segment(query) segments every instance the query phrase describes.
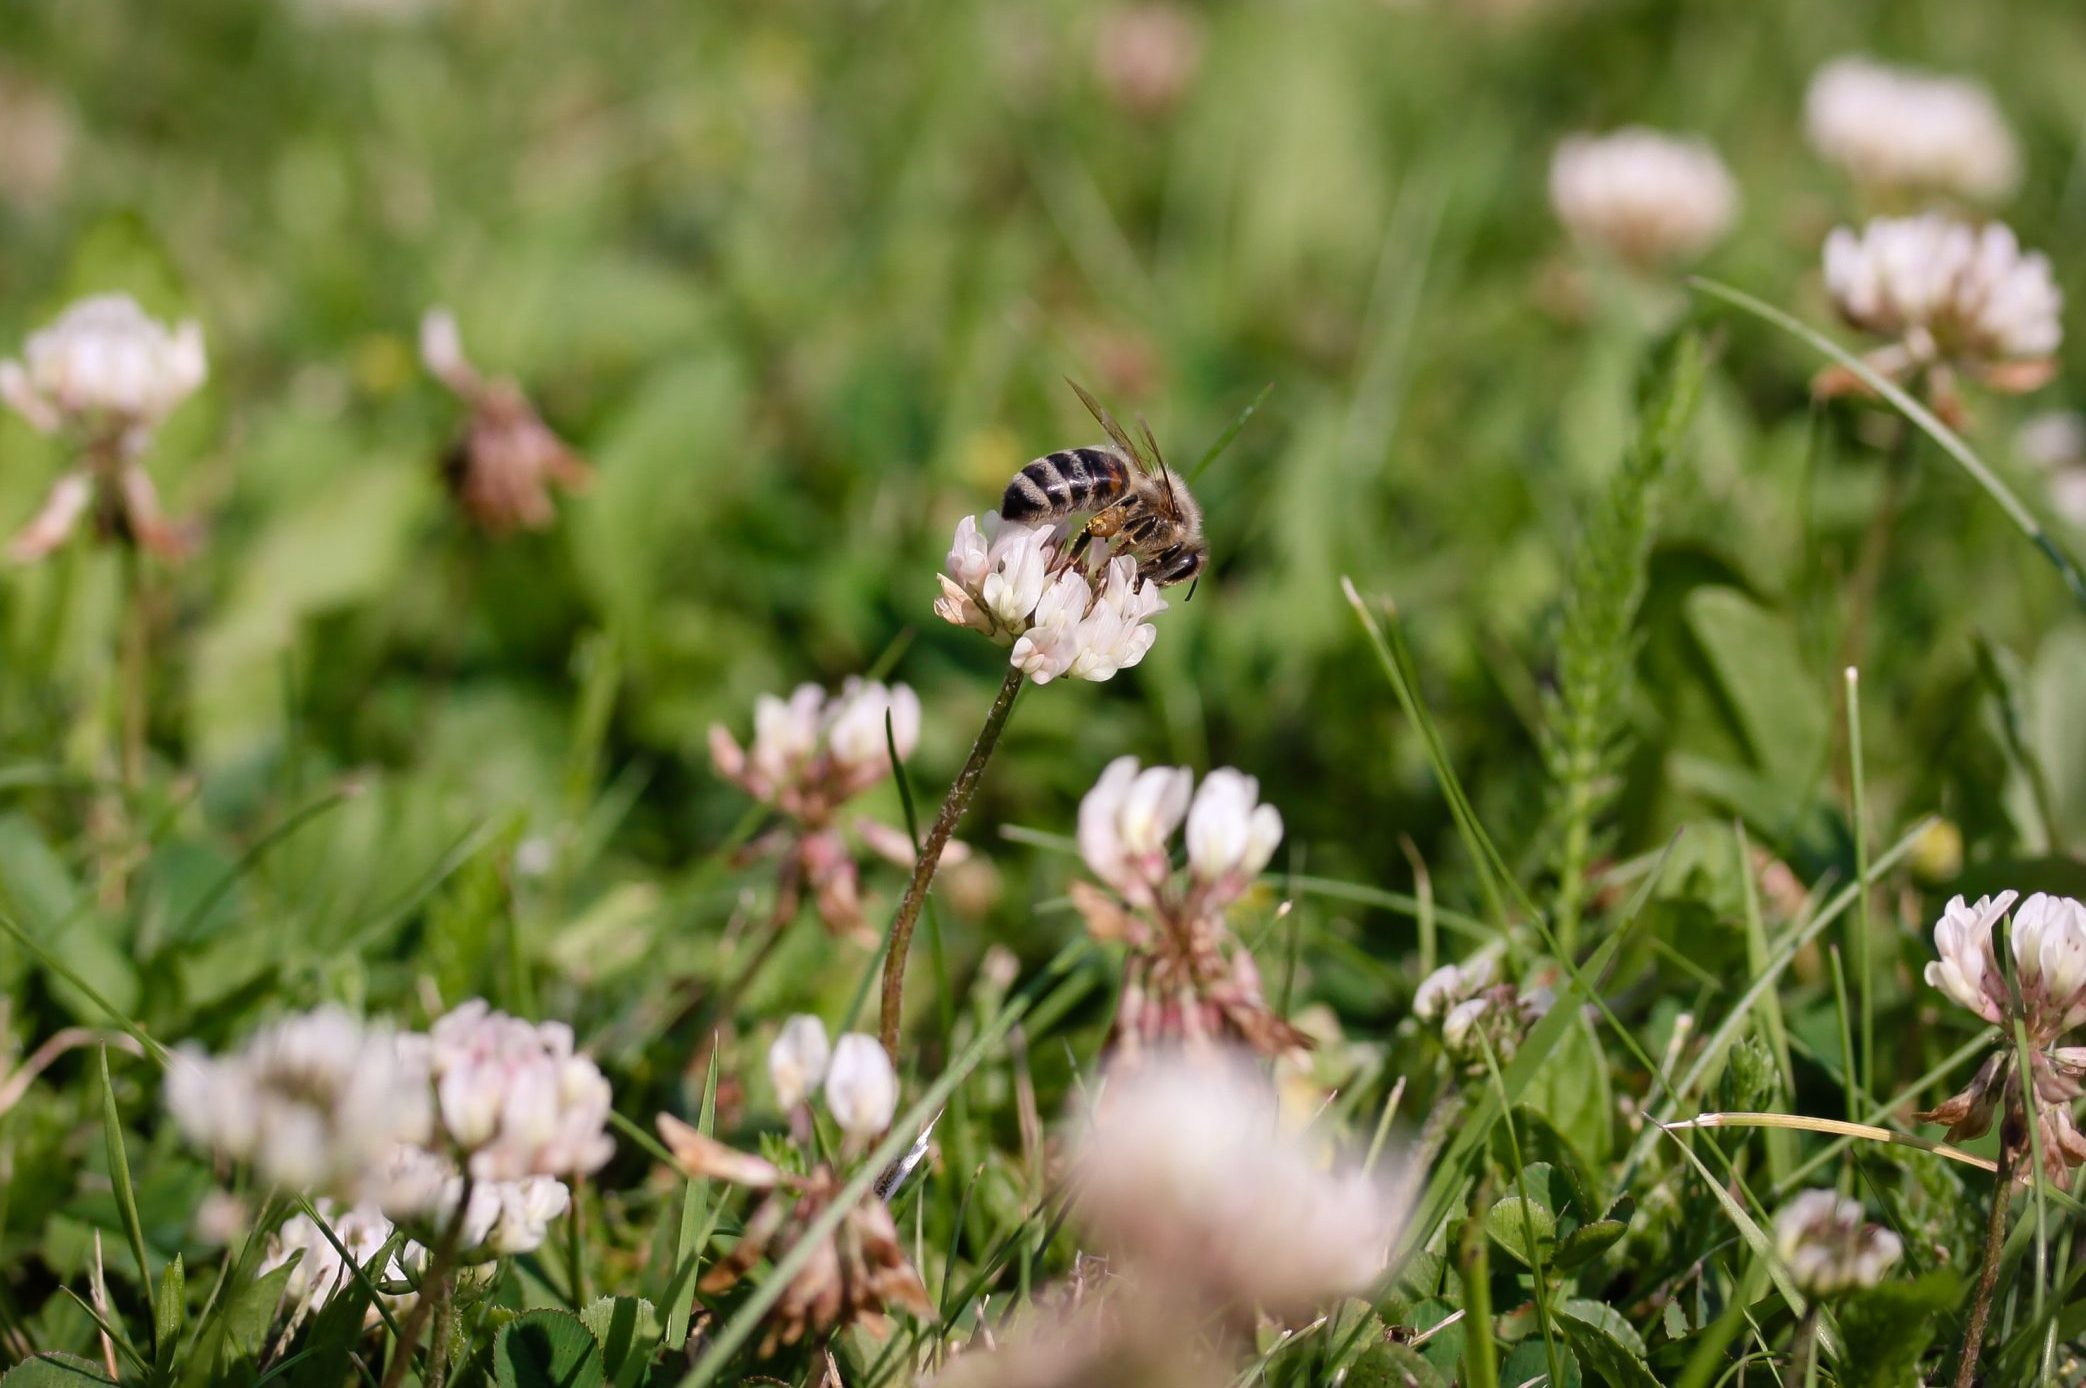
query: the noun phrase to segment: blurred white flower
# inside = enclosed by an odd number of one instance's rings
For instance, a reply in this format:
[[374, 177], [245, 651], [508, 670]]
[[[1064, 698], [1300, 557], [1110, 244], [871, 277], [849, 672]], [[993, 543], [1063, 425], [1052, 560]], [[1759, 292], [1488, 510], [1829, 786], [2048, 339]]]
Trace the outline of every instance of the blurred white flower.
[[[765, 694], [755, 704], [752, 745], [743, 748], [721, 723], [709, 728], [710, 753], [717, 772], [792, 821], [757, 840], [748, 856], [773, 855], [778, 861], [774, 919], [779, 924], [794, 919], [805, 887], [812, 889], [819, 915], [836, 934], [861, 934], [864, 930], [859, 867], [836, 821], [843, 805], [893, 774], [891, 751], [908, 760], [918, 745], [922, 715], [918, 696], [905, 684], [887, 685], [851, 677], [831, 696], [815, 684], [800, 684], [786, 700]], [[912, 866], [912, 846], [901, 831], [882, 834], [873, 828], [863, 835], [872, 849]]]
[[204, 1195], [197, 1205], [191, 1223], [191, 1235], [200, 1242], [219, 1247], [229, 1247], [244, 1237], [250, 1227], [252, 1214], [245, 1200], [228, 1192], [213, 1190]]
[[1705, 141], [1675, 137], [1641, 127], [1630, 127], [1605, 135], [1577, 135], [1567, 138], [1554, 153], [1550, 168], [1550, 195], [1555, 214], [1574, 238], [1642, 269], [1699, 258], [1729, 230], [1739, 208], [1738, 188], [1722, 161]]
[[1193, 784], [1192, 772], [1185, 768], [1163, 767], [1141, 768], [1136, 758], [1127, 756], [1114, 759], [1081, 801], [1078, 814], [1077, 840], [1083, 859], [1096, 876], [1133, 905], [1150, 905], [1171, 873], [1169, 841], [1190, 807]]
[[1010, 662], [1040, 685], [1065, 676], [1099, 682], [1142, 661], [1157, 637], [1150, 619], [1167, 606], [1156, 585], [1139, 580], [1136, 561], [1128, 555], [1105, 556], [1105, 546], [1092, 546], [1090, 553], [1103, 558], [1095, 568], [1071, 553], [1065, 525], [1031, 527], [1008, 523], [987, 512], [983, 526], [972, 516], [958, 522], [934, 611], [945, 620], [1012, 643]]
[[1847, 56], [1828, 63], [1813, 76], [1805, 102], [1806, 129], [1812, 146], [1824, 158], [1845, 170], [1857, 183], [1889, 196], [1935, 193], [1980, 201], [1997, 199], [2011, 192], [2019, 180], [2019, 159], [2012, 134], [1988, 89], [1979, 82], [1889, 66], [1861, 56]]
[[472, 1175], [482, 1181], [509, 1181], [532, 1175], [581, 1175], [599, 1168], [614, 1151], [605, 1130], [611, 1103], [610, 1085], [592, 1060], [575, 1052], [571, 1028], [560, 1022], [534, 1024], [492, 1010], [484, 1001], [472, 999], [444, 1015], [431, 1029], [429, 1051], [440, 1121], [446, 1137], [466, 1158]]
[[2024, 420], [2014, 433], [2014, 448], [2023, 460], [2040, 470], [2053, 473], [2086, 465], [2086, 416], [2074, 410], [2054, 409], [2039, 412]]
[[1094, 68], [1102, 89], [1117, 108], [1138, 119], [1154, 120], [1172, 111], [1185, 96], [1200, 66], [1205, 38], [1205, 22], [1196, 10], [1163, 0], [1146, 0], [1114, 7], [1103, 15], [1095, 37]]
[[1988, 1023], [1998, 1024], [2009, 1007], [2006, 986], [1998, 966], [1992, 940], [1993, 927], [2010, 909], [2018, 894], [2007, 890], [1995, 898], [1986, 895], [1970, 906], [1960, 894], [1950, 899], [1933, 931], [1938, 960], [1925, 965], [1925, 981]]
[[849, 1138], [859, 1141], [874, 1139], [889, 1128], [897, 1106], [899, 1082], [888, 1056], [875, 1038], [855, 1032], [841, 1036], [834, 1045], [823, 1083], [826, 1107]]
[[1214, 1309], [1295, 1314], [1366, 1287], [1381, 1269], [1403, 1221], [1403, 1210], [1388, 1188], [1358, 1169], [1326, 1169], [1321, 1146], [1289, 1135], [1280, 1126], [1276, 1095], [1243, 1056], [1229, 1053], [1192, 1059], [1169, 1054], [1107, 1079], [1094, 1114], [1082, 1121], [1074, 1144], [1072, 1174], [1076, 1216], [1097, 1242], [1124, 1260], [1127, 1271], [1199, 1293]]
[[1773, 1226], [1777, 1256], [1789, 1269], [1797, 1288], [1815, 1297], [1877, 1286], [1902, 1254], [1901, 1242], [1894, 1233], [1867, 1222], [1861, 1204], [1830, 1189], [1811, 1189], [1798, 1194], [1774, 1216]]
[[1282, 837], [1283, 823], [1277, 808], [1259, 802], [1257, 779], [1230, 768], [1217, 768], [1205, 776], [1187, 816], [1185, 839], [1190, 870], [1206, 890], [1233, 898], [1266, 867]]
[[[463, 1262], [474, 1263], [535, 1250], [546, 1239], [548, 1224], [569, 1210], [572, 1196], [566, 1184], [550, 1176], [534, 1175], [508, 1180], [472, 1180], [456, 1247]], [[417, 1147], [400, 1147], [394, 1155], [377, 1208], [422, 1236], [423, 1244], [437, 1240], [455, 1217], [458, 1203], [465, 1195], [465, 1180], [456, 1163], [444, 1155]]]
[[543, 420], [516, 380], [484, 378], [466, 356], [456, 318], [448, 309], [438, 307], [426, 311], [419, 330], [423, 365], [467, 406], [471, 414], [463, 437], [444, 459], [444, 475], [461, 510], [486, 531], [494, 535], [547, 528], [557, 518], [552, 489], [575, 491], [591, 481], [591, 468]]
[[817, 1017], [798, 1013], [787, 1020], [768, 1051], [768, 1071], [779, 1103], [786, 1110], [795, 1109], [806, 1101], [825, 1075], [831, 1054], [827, 1033]]
[[34, 426], [47, 433], [71, 427], [93, 434], [111, 432], [126, 439], [147, 432], [205, 382], [208, 368], [200, 325], [191, 320], [171, 328], [151, 317], [128, 295], [106, 294], [78, 300], [48, 326], [28, 336], [20, 360], [0, 362], [0, 396]]
[[331, 1192], [359, 1198], [382, 1174], [396, 1144], [427, 1142], [431, 1118], [427, 1067], [417, 1049], [386, 1028], [364, 1025], [341, 1008], [331, 1005], [265, 1025], [239, 1050], [214, 1058], [187, 1046], [169, 1058], [165, 1102], [186, 1138], [227, 1158], [251, 1163], [264, 1180], [298, 1192]]
[[1492, 985], [1497, 975], [1498, 955], [1496, 950], [1484, 950], [1461, 962], [1442, 965], [1427, 976], [1416, 990], [1412, 1006], [1413, 1017], [1424, 1022], [1443, 1021], [1451, 1009]]
[[[2023, 251], [2011, 230], [1996, 222], [1976, 227], [1936, 212], [1913, 217], [1873, 219], [1858, 233], [1844, 227], [1833, 230], [1824, 246], [1825, 283], [1840, 313], [1853, 326], [1891, 341], [1864, 359], [1878, 373], [1898, 381], [1922, 376], [1938, 413], [1954, 425], [1965, 415], [1954, 387], [1955, 372], [1967, 373], [1991, 389], [2014, 394], [2036, 389], [2050, 380], [2062, 334], [2062, 296], [2045, 255]], [[1853, 374], [1835, 365], [1819, 375], [1813, 388], [1825, 396], [1865, 389]]]
[[62, 193], [77, 137], [74, 117], [54, 92], [12, 71], [0, 71], [0, 196], [21, 207], [50, 201]]
[[[321, 1197], [312, 1206], [334, 1236], [330, 1238], [309, 1216], [299, 1213], [287, 1219], [270, 1239], [258, 1272], [264, 1274], [298, 1259], [285, 1283], [283, 1295], [293, 1325], [325, 1305], [338, 1291], [356, 1281], [356, 1273], [340, 1256], [343, 1247], [374, 1284], [405, 1278], [407, 1268], [399, 1250], [382, 1268], [372, 1264], [394, 1232], [394, 1225], [372, 1205], [344, 1207]], [[382, 1296], [388, 1306], [401, 1310], [413, 1300], [412, 1293]], [[366, 1325], [379, 1318], [373, 1305], [365, 1315]]]

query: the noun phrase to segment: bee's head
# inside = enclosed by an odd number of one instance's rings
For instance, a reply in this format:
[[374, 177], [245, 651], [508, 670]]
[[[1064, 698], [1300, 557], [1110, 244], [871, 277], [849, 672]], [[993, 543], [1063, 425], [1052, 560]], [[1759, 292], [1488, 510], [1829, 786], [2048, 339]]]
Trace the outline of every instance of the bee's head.
[[1199, 545], [1176, 545], [1159, 553], [1147, 568], [1146, 577], [1160, 586], [1169, 586], [1196, 579], [1204, 567], [1208, 551]]

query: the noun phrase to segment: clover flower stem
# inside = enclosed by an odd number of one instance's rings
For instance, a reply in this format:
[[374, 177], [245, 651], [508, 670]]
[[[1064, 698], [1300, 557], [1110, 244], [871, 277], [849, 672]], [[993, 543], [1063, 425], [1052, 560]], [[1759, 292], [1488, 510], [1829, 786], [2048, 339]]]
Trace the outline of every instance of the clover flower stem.
[[914, 929], [945, 848], [977, 788], [1027, 676], [1019, 667], [1010, 667], [969, 754], [918, 851], [915, 869], [892, 925], [890, 941], [883, 968], [880, 1015], [880, 1041], [895, 1065], [902, 1020], [905, 964]]
[[2010, 1203], [2020, 1144], [2013, 1141], [2002, 1131], [1999, 1162], [1986, 1234], [1982, 1266], [1954, 1382], [1954, 1388], [1971, 1388], [1975, 1381], [1976, 1367], [1989, 1313], [2006, 1236], [2006, 1216]]
[[125, 789], [135, 794], [142, 786], [149, 711], [150, 621], [148, 583], [142, 555], [134, 545], [122, 549], [124, 599], [120, 656], [120, 768]]
[[399, 1329], [393, 1354], [380, 1388], [401, 1388], [421, 1335], [425, 1332], [437, 1301], [447, 1302], [447, 1290], [453, 1279], [458, 1248], [470, 1206], [474, 1183], [467, 1166], [453, 1211], [430, 1256], [421, 1284], [423, 1289]]

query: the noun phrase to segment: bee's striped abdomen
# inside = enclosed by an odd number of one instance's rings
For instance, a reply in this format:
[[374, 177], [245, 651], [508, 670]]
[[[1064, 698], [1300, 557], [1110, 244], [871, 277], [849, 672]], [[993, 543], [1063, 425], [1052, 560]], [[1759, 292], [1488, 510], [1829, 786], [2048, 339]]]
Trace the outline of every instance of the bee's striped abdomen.
[[1001, 515], [1006, 520], [1025, 523], [1058, 517], [1111, 503], [1122, 496], [1128, 485], [1128, 466], [1113, 450], [1089, 447], [1059, 451], [1030, 462], [1011, 480], [1002, 498]]

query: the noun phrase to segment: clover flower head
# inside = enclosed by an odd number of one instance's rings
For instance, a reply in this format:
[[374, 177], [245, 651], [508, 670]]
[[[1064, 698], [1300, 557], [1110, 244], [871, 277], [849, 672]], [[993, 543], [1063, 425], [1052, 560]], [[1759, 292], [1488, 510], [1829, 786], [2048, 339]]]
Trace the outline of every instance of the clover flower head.
[[1999, 1024], [2007, 1008], [2007, 996], [1992, 943], [1992, 930], [2018, 897], [2014, 891], [2001, 892], [1997, 897], [1983, 896], [1972, 906], [1959, 895], [1951, 898], [1933, 932], [1938, 959], [1925, 967], [1925, 982], [1990, 1024]]
[[76, 301], [50, 324], [27, 337], [20, 360], [0, 362], [0, 396], [34, 427], [49, 434], [71, 427], [93, 435], [113, 430], [132, 449], [182, 401], [201, 387], [208, 374], [201, 327], [192, 320], [171, 327], [147, 315], [133, 298], [120, 294], [103, 294]]
[[443, 1015], [430, 1031], [428, 1051], [443, 1135], [463, 1156], [474, 1179], [509, 1182], [533, 1175], [583, 1175], [598, 1169], [614, 1151], [606, 1131], [611, 1099], [610, 1085], [592, 1060], [575, 1052], [572, 1030], [560, 1021], [535, 1024], [493, 1010], [482, 1000], [471, 1000]]
[[870, 1142], [890, 1127], [899, 1097], [899, 1080], [886, 1052], [874, 1037], [852, 1032], [837, 1039], [824, 1077], [823, 1094], [827, 1109], [851, 1141]]
[[1862, 56], [1846, 56], [1826, 64], [1814, 75], [1804, 101], [1806, 130], [1813, 149], [1865, 187], [1896, 198], [1935, 193], [1983, 202], [2003, 197], [2017, 185], [2021, 167], [2014, 138], [1988, 88], [1975, 81], [1886, 65]]
[[1866, 1220], [1861, 1204], [1830, 1189], [1811, 1189], [1798, 1194], [1775, 1214], [1773, 1228], [1777, 1256], [1788, 1268], [1798, 1288], [1811, 1295], [1828, 1297], [1848, 1291], [1875, 1287], [1903, 1254], [1899, 1236]]
[[1676, 137], [1639, 126], [1603, 135], [1580, 134], [1569, 137], [1557, 148], [1550, 166], [1550, 194], [1554, 212], [1573, 238], [1641, 269], [1697, 259], [1723, 237], [1736, 217], [1739, 201], [1737, 186], [1721, 159], [1705, 141]]
[[426, 1062], [411, 1043], [386, 1028], [365, 1024], [335, 1005], [263, 1025], [240, 1049], [215, 1057], [185, 1046], [170, 1059], [165, 1102], [187, 1140], [229, 1159], [251, 1163], [262, 1178], [296, 1191], [361, 1197], [380, 1177], [397, 1143], [425, 1143], [432, 1130]]
[[[395, 1226], [372, 1204], [344, 1207], [322, 1197], [313, 1202], [313, 1209], [326, 1226], [325, 1230], [307, 1214], [291, 1215], [269, 1239], [257, 1273], [264, 1274], [297, 1260], [282, 1289], [292, 1326], [327, 1304], [343, 1288], [356, 1281], [356, 1273], [341, 1256], [342, 1248], [377, 1283], [405, 1278], [412, 1245], [395, 1253], [383, 1268], [372, 1263], [395, 1232]], [[415, 1299], [411, 1292], [383, 1297], [393, 1310], [402, 1310]], [[380, 1316], [374, 1305], [365, 1314], [365, 1324], [373, 1324]]]
[[1010, 663], [1039, 685], [1064, 676], [1098, 682], [1141, 662], [1157, 638], [1150, 619], [1167, 606], [1156, 585], [1140, 579], [1135, 559], [1125, 553], [1107, 557], [1104, 545], [1092, 546], [1097, 564], [1072, 554], [1065, 525], [1029, 526], [1007, 522], [988, 512], [982, 524], [971, 516], [959, 521], [946, 562], [934, 611], [946, 621], [979, 631], [1011, 646]]
[[548, 528], [557, 516], [552, 490], [573, 491], [585, 487], [593, 474], [584, 460], [545, 423], [517, 381], [482, 376], [466, 354], [456, 318], [447, 308], [435, 307], [424, 315], [419, 329], [422, 364], [470, 410], [464, 435], [444, 460], [444, 475], [461, 510], [485, 531], [495, 535]]
[[768, 1067], [771, 1081], [779, 1102], [785, 1110], [795, 1109], [806, 1101], [824, 1077], [831, 1057], [831, 1049], [824, 1026], [815, 1015], [797, 1014], [787, 1020], [768, 1051]]
[[1074, 1145], [1072, 1177], [1076, 1216], [1098, 1242], [1124, 1259], [1130, 1271], [1196, 1289], [1213, 1309], [1299, 1312], [1366, 1286], [1381, 1269], [1404, 1215], [1388, 1186], [1355, 1167], [1326, 1168], [1320, 1149], [1281, 1129], [1276, 1095], [1241, 1054], [1221, 1053], [1209, 1056], [1162, 1055], [1125, 1073], [1112, 1071], [1093, 1113], [1082, 1118]]

